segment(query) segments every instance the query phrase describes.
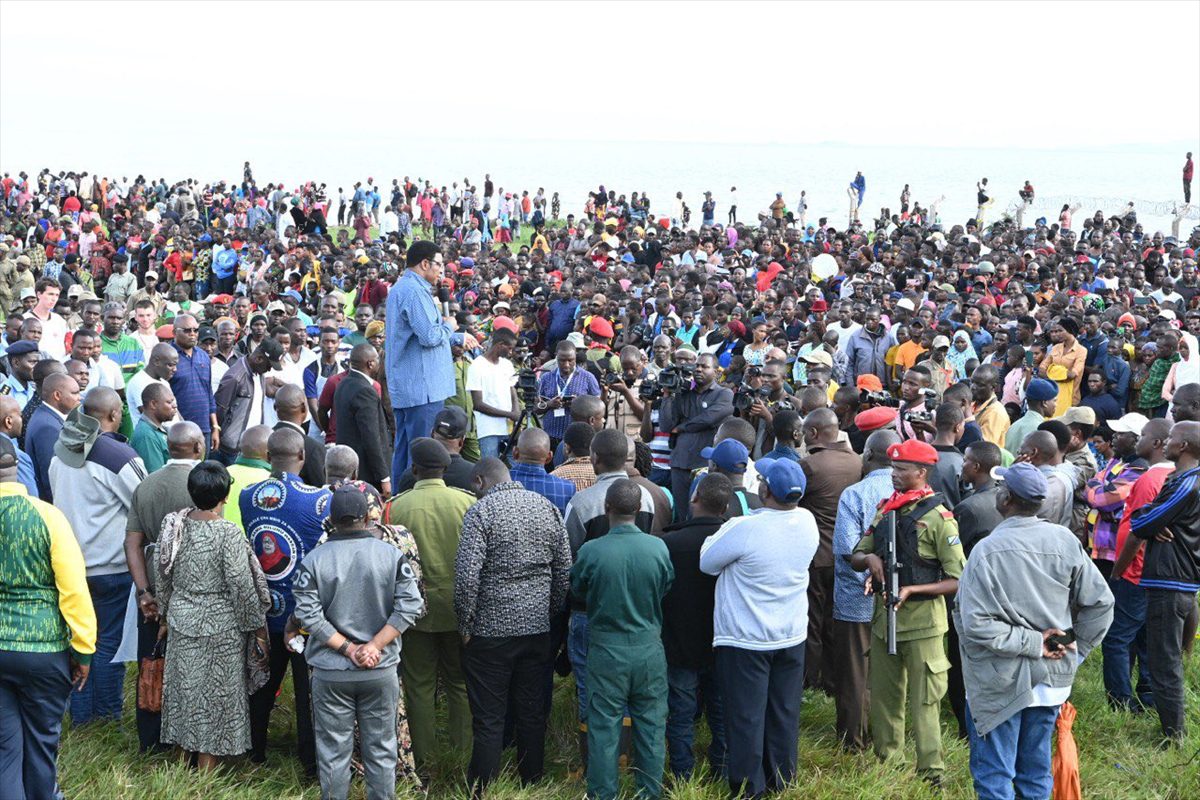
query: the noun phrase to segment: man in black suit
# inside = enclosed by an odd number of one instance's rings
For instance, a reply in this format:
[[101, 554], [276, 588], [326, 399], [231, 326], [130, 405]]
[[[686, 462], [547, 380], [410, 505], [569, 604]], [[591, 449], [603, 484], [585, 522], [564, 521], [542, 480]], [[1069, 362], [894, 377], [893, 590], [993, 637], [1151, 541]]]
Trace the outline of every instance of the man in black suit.
[[304, 437], [305, 459], [300, 475], [302, 481], [311, 486], [323, 486], [325, 482], [325, 446], [323, 442], [307, 434], [308, 409], [307, 402], [303, 389], [293, 384], [285, 384], [278, 389], [274, 398], [274, 406], [278, 421], [272, 430], [289, 428], [299, 433]]
[[379, 367], [379, 355], [371, 344], [359, 344], [352, 349], [349, 362], [349, 372], [336, 388], [333, 401], [334, 416], [337, 420], [336, 443], [349, 446], [359, 454], [359, 478], [377, 488], [385, 499], [390, 496], [391, 446], [387, 433], [387, 415], [379, 395], [374, 389], [373, 378]]

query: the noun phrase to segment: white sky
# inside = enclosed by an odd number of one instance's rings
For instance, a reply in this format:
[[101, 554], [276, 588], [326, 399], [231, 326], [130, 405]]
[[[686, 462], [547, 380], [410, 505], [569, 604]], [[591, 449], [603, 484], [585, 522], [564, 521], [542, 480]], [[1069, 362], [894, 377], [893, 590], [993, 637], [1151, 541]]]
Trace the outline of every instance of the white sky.
[[8, 170], [100, 164], [137, 171], [138, 158], [240, 162], [246, 152], [281, 148], [297, 158], [319, 158], [322, 142], [335, 139], [369, 148], [399, 141], [449, 138], [819, 143], [1047, 148], [1195, 142], [1200, 138], [1200, 59], [1193, 36], [1200, 27], [1200, 2], [879, 3], [428, 3], [56, 3], [44, 1], [0, 4], [0, 166]]

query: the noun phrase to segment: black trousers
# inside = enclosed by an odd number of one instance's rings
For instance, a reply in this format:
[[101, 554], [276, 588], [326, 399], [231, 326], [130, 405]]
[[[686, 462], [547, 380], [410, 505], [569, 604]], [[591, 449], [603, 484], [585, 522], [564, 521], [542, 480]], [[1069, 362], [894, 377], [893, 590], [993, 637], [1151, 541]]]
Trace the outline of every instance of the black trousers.
[[56, 764], [63, 717], [72, 688], [68, 653], [31, 653], [0, 650], [0, 796], [17, 800], [37, 800], [54, 797], [56, 790]]
[[297, 731], [297, 754], [302, 767], [311, 775], [316, 775], [316, 756], [311, 709], [310, 680], [307, 664], [302, 654], [293, 653], [286, 648], [282, 632], [270, 632], [269, 677], [267, 684], [250, 696], [249, 706], [251, 735], [251, 758], [256, 763], [262, 763], [266, 759], [267, 736], [270, 715], [275, 703], [276, 695], [290, 664], [292, 673]]
[[[160, 742], [161, 722], [161, 713], [136, 708], [135, 717], [140, 751], [145, 752], [163, 747]], [[159, 622], [147, 620], [138, 610], [137, 647], [138, 667], [140, 672], [141, 659], [150, 656], [156, 644]]]
[[808, 592], [808, 627], [805, 658], [805, 686], [832, 696], [836, 690], [836, 666], [833, 634], [834, 566], [823, 567], [809, 567], [810, 581]]
[[1184, 668], [1182, 654], [1182, 639], [1185, 621], [1196, 602], [1196, 593], [1147, 588], [1146, 632], [1150, 671], [1154, 689], [1155, 703], [1164, 737], [1181, 740], [1185, 732]]
[[727, 774], [733, 794], [755, 797], [781, 789], [793, 779], [796, 769], [800, 714], [804, 684], [805, 642], [788, 648], [770, 651], [756, 651], [724, 646], [715, 647], [715, 667], [722, 698], [727, 749]]
[[547, 665], [551, 658], [551, 638], [549, 633], [515, 637], [472, 637], [464, 648], [462, 662], [472, 719], [473, 742], [467, 780], [477, 789], [493, 781], [498, 776], [503, 746], [506, 713], [511, 709], [514, 715], [518, 773], [523, 783], [538, 781], [543, 776], [547, 712], [544, 688]]
[[[948, 634], [947, 647], [949, 660], [951, 665], [948, 675], [948, 682], [947, 695], [958, 726], [958, 737], [964, 740], [968, 739], [968, 731], [966, 721], [966, 708], [965, 687], [963, 675], [958, 633], [952, 617], [948, 621]], [[947, 617], [951, 616], [951, 602], [946, 602]]]

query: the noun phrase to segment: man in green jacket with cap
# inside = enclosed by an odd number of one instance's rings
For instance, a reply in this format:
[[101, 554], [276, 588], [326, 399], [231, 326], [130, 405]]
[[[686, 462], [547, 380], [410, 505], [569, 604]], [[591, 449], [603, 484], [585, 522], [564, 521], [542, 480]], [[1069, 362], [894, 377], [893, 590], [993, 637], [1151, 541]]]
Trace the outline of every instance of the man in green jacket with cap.
[[634, 757], [639, 793], [648, 799], [661, 796], [668, 694], [665, 657], [661, 637], [662, 614], [661, 603], [675, 576], [667, 548], [661, 539], [643, 532], [634, 523], [642, 504], [642, 488], [632, 481], [622, 478], [611, 485], [604, 500], [610, 526], [608, 534], [583, 544], [571, 572], [571, 592], [586, 603], [589, 631], [587, 670], [589, 678], [587, 795], [598, 800], [612, 800], [618, 794], [618, 760], [621, 728], [626, 709], [632, 720]]

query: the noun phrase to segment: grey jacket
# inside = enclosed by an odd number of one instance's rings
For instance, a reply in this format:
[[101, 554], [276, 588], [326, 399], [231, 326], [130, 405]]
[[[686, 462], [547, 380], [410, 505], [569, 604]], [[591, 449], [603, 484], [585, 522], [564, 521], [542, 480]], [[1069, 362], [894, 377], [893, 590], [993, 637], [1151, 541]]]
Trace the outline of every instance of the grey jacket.
[[[419, 616], [424, 607], [414, 572], [401, 551], [364, 531], [332, 536], [305, 557], [292, 587], [296, 602], [295, 615], [302, 628], [310, 634], [305, 652], [306, 662], [315, 670], [326, 670], [326, 678], [334, 680], [355, 680], [370, 672], [359, 668], [350, 659], [327, 646], [329, 639], [336, 631], [357, 644], [368, 642], [387, 623], [404, 633]], [[401, 638], [397, 637], [383, 651], [376, 669], [395, 668], [400, 658]]]
[[[1041, 683], [1058, 688], [1071, 686], [1079, 662], [1102, 640], [1112, 621], [1114, 600], [1108, 584], [1069, 529], [1034, 517], [1009, 517], [975, 545], [960, 579], [952, 618], [959, 634], [965, 687], [974, 724], [981, 736], [1033, 703], [1033, 688]], [[1043, 631], [1052, 628], [1075, 631], [1079, 657], [1043, 658]]]

